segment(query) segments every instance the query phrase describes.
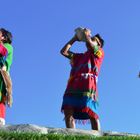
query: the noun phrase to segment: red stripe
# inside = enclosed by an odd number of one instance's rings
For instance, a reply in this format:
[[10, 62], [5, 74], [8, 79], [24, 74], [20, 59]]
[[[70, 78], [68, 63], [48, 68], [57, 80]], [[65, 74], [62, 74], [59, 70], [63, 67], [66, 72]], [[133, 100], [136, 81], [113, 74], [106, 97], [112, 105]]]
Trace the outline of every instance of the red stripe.
[[0, 44], [0, 53], [2, 56], [6, 56], [7, 54], [7, 50], [4, 46]]

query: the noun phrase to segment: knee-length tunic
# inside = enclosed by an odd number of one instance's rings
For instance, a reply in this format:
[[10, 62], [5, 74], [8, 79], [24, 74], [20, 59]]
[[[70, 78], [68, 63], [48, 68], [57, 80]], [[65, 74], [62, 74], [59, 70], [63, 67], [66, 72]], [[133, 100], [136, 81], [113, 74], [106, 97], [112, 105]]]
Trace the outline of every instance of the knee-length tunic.
[[101, 48], [94, 51], [88, 51], [84, 53], [77, 53], [72, 55], [71, 60], [71, 69], [70, 76], [63, 98], [62, 108], [61, 109], [62, 111], [66, 109], [73, 109], [74, 113], [73, 116], [75, 119], [82, 120], [86, 120], [90, 118], [91, 117], [97, 119], [99, 118], [97, 109], [98, 107], [98, 98], [97, 83], [99, 71], [101, 66], [104, 55], [104, 53], [102, 49]]

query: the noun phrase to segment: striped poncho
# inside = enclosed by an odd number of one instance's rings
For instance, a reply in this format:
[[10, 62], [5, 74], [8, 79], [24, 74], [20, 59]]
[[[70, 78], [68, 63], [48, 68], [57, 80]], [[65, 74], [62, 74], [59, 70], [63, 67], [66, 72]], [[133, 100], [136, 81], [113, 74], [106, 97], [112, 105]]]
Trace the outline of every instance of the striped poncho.
[[91, 50], [84, 53], [78, 53], [74, 54], [70, 57], [71, 61], [71, 66], [72, 68], [70, 73], [70, 77], [63, 97], [63, 101], [61, 110], [63, 111], [66, 109], [73, 109], [74, 113], [73, 115], [74, 119], [79, 120], [88, 120], [89, 118], [93, 118], [97, 119], [99, 118], [97, 109], [98, 107], [98, 97], [97, 84], [97, 80], [100, 68], [104, 55], [103, 49], [99, 48], [95, 50], [97, 51], [91, 51]]

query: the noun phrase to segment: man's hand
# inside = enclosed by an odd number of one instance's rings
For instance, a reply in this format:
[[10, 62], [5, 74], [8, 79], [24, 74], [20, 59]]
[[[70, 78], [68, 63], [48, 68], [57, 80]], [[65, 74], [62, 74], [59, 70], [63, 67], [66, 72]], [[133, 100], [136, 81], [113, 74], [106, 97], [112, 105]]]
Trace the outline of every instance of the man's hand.
[[2, 70], [6, 71], [6, 67], [5, 64], [2, 68]]
[[8, 107], [12, 107], [13, 101], [12, 95], [8, 95], [7, 98], [7, 103]]
[[91, 34], [91, 30], [90, 30], [86, 28], [84, 30], [85, 38], [86, 42], [87, 42], [91, 44], [92, 43]]
[[77, 36], [76, 34], [75, 34], [72, 39], [75, 41], [80, 41]]
[[85, 37], [87, 38], [91, 38], [91, 30], [86, 28], [84, 29]]

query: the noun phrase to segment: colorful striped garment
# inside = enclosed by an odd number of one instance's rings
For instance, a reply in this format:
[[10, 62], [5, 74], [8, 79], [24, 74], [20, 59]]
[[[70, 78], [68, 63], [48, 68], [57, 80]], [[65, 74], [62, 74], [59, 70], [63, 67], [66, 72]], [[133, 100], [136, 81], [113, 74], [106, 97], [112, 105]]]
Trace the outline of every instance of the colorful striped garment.
[[5, 49], [4, 45], [0, 44], [0, 68], [4, 65], [8, 52], [6, 48]]
[[97, 84], [98, 76], [100, 69], [101, 64], [104, 56], [104, 53], [102, 49], [95, 46], [94, 51], [88, 50], [87, 52], [83, 53], [72, 53], [69, 57], [71, 60], [71, 67], [72, 67], [69, 80], [63, 97], [63, 101], [61, 110], [63, 111], [66, 109], [73, 109], [74, 113], [73, 115], [74, 119], [78, 120], [82, 120], [84, 122], [90, 118], [91, 117], [97, 119], [99, 118], [97, 109], [98, 107], [98, 99]]
[[[4, 46], [3, 50], [1, 47], [0, 50], [0, 65], [1, 63], [6, 66], [6, 71], [9, 72], [12, 62], [13, 52], [13, 48], [9, 43], [5, 43]], [[0, 118], [5, 118], [5, 103], [7, 99], [6, 95], [6, 91], [4, 83], [1, 74], [0, 77]], [[4, 52], [6, 53], [3, 53]]]

